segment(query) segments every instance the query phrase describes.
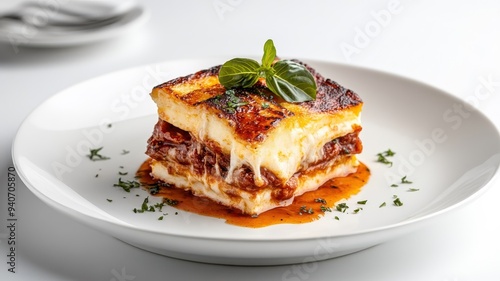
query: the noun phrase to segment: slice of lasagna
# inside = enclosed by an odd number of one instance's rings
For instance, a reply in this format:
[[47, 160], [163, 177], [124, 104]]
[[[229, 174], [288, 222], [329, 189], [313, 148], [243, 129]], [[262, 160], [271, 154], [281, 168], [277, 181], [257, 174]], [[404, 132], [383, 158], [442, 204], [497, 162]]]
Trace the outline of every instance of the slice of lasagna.
[[191, 191], [194, 195], [207, 197], [221, 204], [238, 209], [247, 214], [256, 215], [270, 209], [290, 204], [296, 196], [316, 189], [331, 178], [345, 176], [356, 171], [358, 164], [356, 155], [362, 151], [362, 144], [358, 136], [361, 130], [360, 115], [363, 103], [357, 94], [322, 76], [309, 66], [304, 65], [316, 79], [317, 91], [316, 100], [297, 103], [289, 103], [274, 95], [260, 82], [250, 88], [225, 89], [218, 81], [219, 65], [184, 77], [177, 78], [155, 87], [150, 95], [158, 107], [159, 119], [148, 142], [147, 154], [152, 158], [151, 165], [152, 177], [180, 188]]

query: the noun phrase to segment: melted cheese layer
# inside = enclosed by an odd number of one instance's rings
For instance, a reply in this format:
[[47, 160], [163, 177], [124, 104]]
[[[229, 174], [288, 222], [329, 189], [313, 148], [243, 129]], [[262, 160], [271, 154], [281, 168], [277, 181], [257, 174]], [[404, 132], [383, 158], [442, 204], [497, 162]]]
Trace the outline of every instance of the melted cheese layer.
[[[268, 169], [284, 182], [288, 180], [300, 167], [321, 159], [322, 148], [327, 142], [350, 133], [354, 132], [355, 128], [361, 126], [359, 114], [354, 110], [347, 110], [334, 114], [306, 115], [296, 115], [282, 120], [280, 124], [267, 134], [265, 141], [258, 143], [250, 143], [237, 137], [228, 121], [202, 108], [189, 106], [183, 103], [165, 99], [158, 101], [160, 118], [186, 131], [195, 132], [201, 142], [213, 141], [219, 145], [223, 153], [231, 155], [231, 165], [229, 170], [231, 171], [246, 164], [251, 167], [255, 175], [254, 180], [257, 186], [262, 185], [263, 181], [260, 171], [262, 167]], [[232, 181], [230, 172], [226, 181]], [[184, 114], [175, 114], [180, 111]]]
[[315, 190], [331, 178], [345, 176], [356, 171], [357, 167], [359, 163], [355, 156], [344, 156], [331, 163], [326, 167], [309, 172], [297, 176], [298, 186], [292, 197], [286, 200], [275, 200], [272, 195], [272, 187], [259, 189], [259, 190], [252, 192], [237, 188], [222, 180], [218, 180], [216, 176], [205, 173], [204, 175], [198, 176], [190, 171], [189, 167], [172, 162], [160, 161], [152, 160], [151, 166], [152, 170], [151, 174], [155, 178], [174, 185], [179, 188], [191, 191], [196, 196], [203, 196], [229, 207], [236, 208], [247, 214], [256, 215], [271, 209], [282, 206], [286, 206], [292, 203], [295, 196], [298, 196], [306, 192]]

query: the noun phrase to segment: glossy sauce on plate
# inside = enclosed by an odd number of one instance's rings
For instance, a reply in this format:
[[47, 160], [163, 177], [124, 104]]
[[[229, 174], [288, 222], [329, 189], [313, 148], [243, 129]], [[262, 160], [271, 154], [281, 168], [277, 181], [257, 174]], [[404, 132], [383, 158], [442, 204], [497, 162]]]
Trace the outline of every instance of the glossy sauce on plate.
[[[255, 217], [242, 213], [238, 210], [219, 204], [212, 200], [207, 198], [194, 196], [188, 191], [168, 185], [162, 185], [150, 194], [176, 201], [175, 208], [201, 215], [224, 219], [227, 223], [239, 226], [256, 228], [285, 223], [292, 224], [308, 223], [321, 218], [326, 212], [335, 211], [335, 203], [358, 193], [367, 182], [370, 176], [370, 171], [368, 167], [361, 162], [356, 172], [345, 177], [335, 178], [328, 181], [315, 191], [308, 192], [295, 198], [292, 204], [288, 206], [275, 208], [265, 212]], [[158, 181], [154, 179], [150, 176], [151, 169], [149, 159], [141, 165], [136, 175], [141, 184], [146, 190], [151, 191], [147, 186], [157, 186]]]

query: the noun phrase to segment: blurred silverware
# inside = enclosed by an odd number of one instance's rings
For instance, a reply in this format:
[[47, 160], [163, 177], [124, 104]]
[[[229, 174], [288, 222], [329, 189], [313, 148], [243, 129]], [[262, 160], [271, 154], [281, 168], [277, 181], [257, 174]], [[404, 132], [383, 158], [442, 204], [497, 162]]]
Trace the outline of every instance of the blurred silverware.
[[69, 5], [61, 5], [38, 2], [27, 2], [21, 5], [15, 10], [0, 15], [0, 22], [4, 20], [22, 23], [40, 29], [63, 30], [87, 30], [100, 28], [114, 23], [125, 17], [133, 5], [126, 1], [121, 3], [120, 5], [112, 6], [90, 1], [76, 1]]

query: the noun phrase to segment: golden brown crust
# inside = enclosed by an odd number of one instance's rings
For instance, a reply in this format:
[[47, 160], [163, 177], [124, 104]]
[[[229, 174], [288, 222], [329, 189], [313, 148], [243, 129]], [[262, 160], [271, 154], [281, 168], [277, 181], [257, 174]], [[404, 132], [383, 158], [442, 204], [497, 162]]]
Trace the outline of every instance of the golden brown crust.
[[300, 104], [305, 110], [314, 113], [332, 113], [362, 104], [361, 98], [354, 92], [349, 89], [345, 88], [329, 78], [324, 77], [311, 67], [299, 61], [295, 60], [294, 61], [303, 65], [308, 69], [315, 78], [317, 86], [317, 95], [315, 100], [309, 102], [305, 102]]
[[230, 90], [230, 94], [222, 95], [228, 91], [218, 82], [218, 73], [221, 66], [215, 66], [208, 69], [199, 71], [190, 75], [174, 79], [155, 87], [153, 91], [153, 97], [164, 94], [174, 95], [180, 100], [191, 106], [202, 107], [223, 119], [234, 129], [239, 138], [251, 143], [263, 142], [270, 131], [286, 118], [296, 115], [327, 114], [332, 114], [349, 109], [359, 112], [361, 110], [362, 100], [357, 94], [333, 81], [322, 76], [312, 68], [304, 64], [316, 79], [317, 89], [317, 95], [315, 100], [307, 102], [295, 103], [289, 103], [276, 96], [259, 82], [253, 88], [239, 88]]
[[[285, 118], [294, 114], [291, 111], [281, 106], [275, 101], [269, 98], [272, 93], [266, 88], [258, 87], [247, 89], [235, 89], [228, 95], [223, 95], [207, 100], [203, 102], [208, 108], [215, 109], [217, 115], [222, 119], [227, 120], [230, 126], [234, 128], [236, 134], [242, 139], [248, 142], [263, 142], [268, 132], [278, 125], [279, 122]], [[232, 107], [231, 104], [235, 100], [244, 105]]]

